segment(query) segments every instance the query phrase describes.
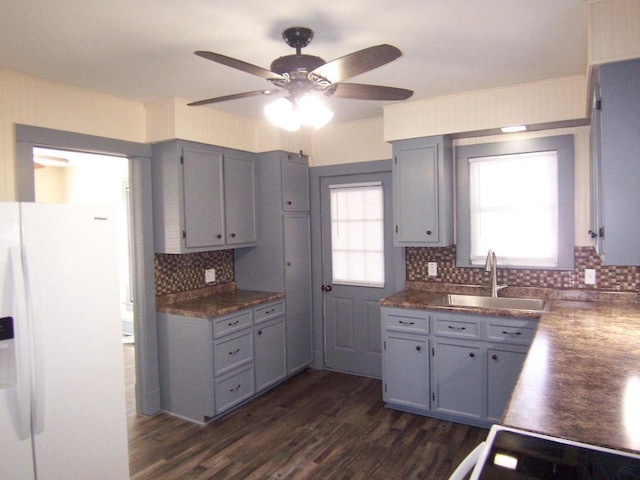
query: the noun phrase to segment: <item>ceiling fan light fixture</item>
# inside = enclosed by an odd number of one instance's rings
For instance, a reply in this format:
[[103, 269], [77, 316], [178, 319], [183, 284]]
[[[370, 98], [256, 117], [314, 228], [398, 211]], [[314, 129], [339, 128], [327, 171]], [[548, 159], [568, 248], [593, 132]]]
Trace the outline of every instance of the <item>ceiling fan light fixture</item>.
[[281, 98], [265, 106], [264, 109], [265, 115], [270, 122], [280, 128], [293, 132], [298, 131], [302, 125], [309, 126], [319, 129], [325, 126], [333, 118], [334, 113], [326, 107], [320, 99], [310, 94], [303, 95], [294, 102], [286, 98]]
[[303, 125], [312, 126], [316, 129], [319, 129], [325, 126], [334, 117], [334, 112], [328, 109], [324, 103], [316, 96], [309, 94], [304, 94], [297, 102], [296, 108], [300, 121]]
[[288, 98], [281, 98], [263, 107], [264, 109], [265, 115], [270, 122], [276, 126], [292, 132], [298, 131], [300, 129], [301, 125], [297, 115], [294, 109], [293, 103]]

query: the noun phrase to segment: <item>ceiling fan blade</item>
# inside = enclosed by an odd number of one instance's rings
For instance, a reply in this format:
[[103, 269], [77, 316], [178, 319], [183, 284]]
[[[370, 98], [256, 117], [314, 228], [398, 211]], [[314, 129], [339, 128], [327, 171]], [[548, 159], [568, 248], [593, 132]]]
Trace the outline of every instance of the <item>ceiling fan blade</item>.
[[387, 44], [383, 44], [357, 51], [329, 62], [313, 70], [309, 75], [322, 77], [332, 83], [337, 83], [357, 75], [379, 67], [394, 60], [402, 55], [401, 51], [395, 47]]
[[268, 80], [283, 80], [286, 78], [281, 75], [261, 67], [250, 64], [234, 58], [207, 51], [196, 51], [195, 54], [206, 59], [249, 73]]
[[237, 99], [245, 98], [262, 95], [270, 95], [281, 91], [279, 90], [260, 90], [254, 91], [241, 93], [207, 99], [193, 102], [189, 103], [188, 106], [199, 106], [214, 103]]
[[368, 100], [386, 100], [391, 101], [408, 99], [413, 95], [413, 91], [405, 89], [392, 87], [349, 83], [339, 83], [331, 85], [327, 91], [329, 95], [338, 98], [342, 98]]

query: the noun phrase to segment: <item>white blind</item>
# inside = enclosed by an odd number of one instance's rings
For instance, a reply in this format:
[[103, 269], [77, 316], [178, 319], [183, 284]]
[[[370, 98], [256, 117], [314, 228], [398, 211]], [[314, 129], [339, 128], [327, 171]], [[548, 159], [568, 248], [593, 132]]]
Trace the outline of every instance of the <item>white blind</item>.
[[502, 265], [541, 266], [554, 267], [558, 265], [558, 170], [557, 151], [545, 151], [510, 155], [469, 158], [470, 200], [471, 264], [484, 264], [488, 249], [494, 249]]
[[384, 263], [384, 216], [383, 187], [380, 182], [334, 185], [330, 185], [332, 265], [332, 283], [339, 284], [380, 287], [384, 287], [385, 278]]

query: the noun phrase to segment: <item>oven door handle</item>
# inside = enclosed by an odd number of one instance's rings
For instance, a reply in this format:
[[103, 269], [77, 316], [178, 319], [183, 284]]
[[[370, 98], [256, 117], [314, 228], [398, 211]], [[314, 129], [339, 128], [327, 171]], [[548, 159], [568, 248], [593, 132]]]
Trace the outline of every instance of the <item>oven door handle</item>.
[[474, 468], [477, 462], [484, 452], [486, 446], [486, 442], [482, 442], [474, 448], [465, 458], [458, 466], [449, 478], [449, 480], [463, 480]]

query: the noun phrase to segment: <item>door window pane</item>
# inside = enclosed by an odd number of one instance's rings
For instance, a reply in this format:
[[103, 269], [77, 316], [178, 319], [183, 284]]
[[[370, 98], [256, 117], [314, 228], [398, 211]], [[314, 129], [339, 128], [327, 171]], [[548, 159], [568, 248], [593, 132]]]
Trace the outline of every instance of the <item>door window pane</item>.
[[340, 185], [330, 186], [332, 250], [332, 283], [339, 284], [380, 287], [384, 287], [385, 276], [384, 267], [384, 219], [383, 188], [380, 182]]

